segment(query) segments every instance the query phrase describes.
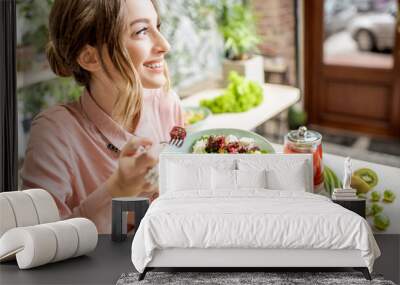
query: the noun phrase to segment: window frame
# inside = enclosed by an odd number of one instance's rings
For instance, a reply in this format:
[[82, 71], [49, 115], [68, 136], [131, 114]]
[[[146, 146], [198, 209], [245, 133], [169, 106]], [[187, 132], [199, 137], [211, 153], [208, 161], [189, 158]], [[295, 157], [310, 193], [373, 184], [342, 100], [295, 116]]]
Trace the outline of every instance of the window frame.
[[18, 190], [18, 130], [17, 107], [16, 84], [16, 0], [0, 1], [0, 42], [5, 43], [0, 45], [0, 133], [0, 145], [1, 151], [0, 164], [1, 171], [0, 178], [0, 192], [7, 191], [14, 191]]

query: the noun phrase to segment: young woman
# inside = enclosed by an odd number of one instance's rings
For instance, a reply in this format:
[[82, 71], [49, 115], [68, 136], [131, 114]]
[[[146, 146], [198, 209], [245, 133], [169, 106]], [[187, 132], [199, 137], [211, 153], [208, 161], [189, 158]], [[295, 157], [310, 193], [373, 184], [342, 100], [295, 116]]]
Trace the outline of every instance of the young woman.
[[160, 141], [169, 141], [169, 132], [173, 126], [183, 126], [182, 113], [178, 96], [170, 90], [166, 64], [164, 58], [170, 47], [160, 32], [160, 20], [154, 1], [147, 0], [55, 0], [49, 19], [49, 40], [47, 55], [51, 68], [57, 75], [66, 77], [73, 76], [77, 82], [85, 87], [85, 91], [77, 102], [52, 107], [39, 114], [33, 122], [22, 173], [23, 188], [43, 188], [50, 192], [56, 200], [62, 218], [81, 216], [91, 219], [97, 226], [99, 233], [109, 233], [111, 229], [111, 197], [128, 196], [143, 196], [154, 197], [158, 190], [143, 179], [146, 173], [158, 160], [147, 152], [137, 152], [140, 146], [149, 147], [158, 145]]

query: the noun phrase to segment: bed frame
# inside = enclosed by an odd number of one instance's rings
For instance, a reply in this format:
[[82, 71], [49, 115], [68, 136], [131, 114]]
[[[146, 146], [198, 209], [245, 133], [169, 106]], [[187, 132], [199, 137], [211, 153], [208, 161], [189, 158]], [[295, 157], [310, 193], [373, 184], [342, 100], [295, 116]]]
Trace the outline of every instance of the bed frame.
[[290, 268], [308, 268], [313, 269], [346, 267], [362, 272], [367, 281], [372, 279], [359, 250], [340, 250], [318, 249], [240, 249], [236, 248], [216, 249], [171, 248], [171, 249], [156, 250], [152, 260], [145, 269], [139, 276], [139, 281], [145, 278], [146, 273], [157, 268], [175, 268], [196, 269], [201, 268], [209, 271], [213, 271], [217, 269], [226, 268], [241, 272], [258, 270], [259, 271], [271, 270], [271, 268], [284, 268], [290, 271]]
[[[277, 249], [221, 248], [216, 249], [210, 248], [206, 249], [184, 248], [171, 248], [169, 249], [156, 250], [151, 261], [140, 275], [138, 280], [143, 280], [148, 271], [158, 268], [183, 268], [187, 269], [200, 268], [209, 269], [212, 271], [218, 268], [229, 268], [235, 271], [244, 271], [256, 268], [260, 271], [273, 268], [286, 268], [288, 272], [292, 268], [309, 268], [310, 270], [318, 268], [353, 268], [362, 272], [366, 279], [371, 280], [371, 276], [359, 250], [304, 249]], [[226, 160], [257, 158], [267, 158], [273, 161], [277, 158], [282, 158], [294, 160], [299, 159], [305, 159], [307, 166], [305, 174], [307, 178], [308, 191], [313, 192], [312, 154], [293, 154], [289, 156], [282, 154], [256, 155], [245, 155], [241, 154], [235, 155], [217, 155], [208, 154], [207, 158], [209, 161], [222, 158]], [[160, 154], [160, 174], [159, 183], [161, 195], [165, 190], [167, 175], [167, 160], [182, 159], [204, 159], [204, 155], [167, 153]]]

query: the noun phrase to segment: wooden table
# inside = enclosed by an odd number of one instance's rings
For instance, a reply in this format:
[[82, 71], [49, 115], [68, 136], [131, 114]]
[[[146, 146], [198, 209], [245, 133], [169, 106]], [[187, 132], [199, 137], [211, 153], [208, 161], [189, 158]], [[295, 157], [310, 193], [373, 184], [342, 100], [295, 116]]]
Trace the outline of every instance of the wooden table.
[[[191, 131], [198, 131], [213, 128], [235, 128], [247, 130], [252, 130], [266, 121], [277, 115], [299, 101], [300, 97], [300, 89], [289, 86], [274, 84], [264, 84], [264, 99], [261, 105], [246, 112], [240, 113], [233, 113], [217, 114], [213, 115], [206, 120], [204, 124], [195, 129], [191, 129]], [[210, 89], [196, 93], [186, 98], [182, 99], [182, 103], [183, 107], [198, 106], [201, 99], [210, 99], [222, 94], [224, 89]]]

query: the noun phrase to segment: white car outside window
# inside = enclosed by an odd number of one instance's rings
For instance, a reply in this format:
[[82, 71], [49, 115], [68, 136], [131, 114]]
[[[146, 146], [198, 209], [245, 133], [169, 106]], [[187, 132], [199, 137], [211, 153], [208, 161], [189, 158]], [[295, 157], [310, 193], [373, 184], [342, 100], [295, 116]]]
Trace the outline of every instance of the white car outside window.
[[393, 49], [395, 42], [396, 13], [396, 6], [394, 2], [393, 5], [390, 5], [386, 12], [376, 13], [367, 13], [356, 17], [351, 23], [348, 28], [353, 38], [357, 43], [359, 50], [364, 51], [372, 51], [377, 50], [381, 51], [387, 49]]

